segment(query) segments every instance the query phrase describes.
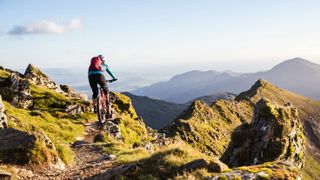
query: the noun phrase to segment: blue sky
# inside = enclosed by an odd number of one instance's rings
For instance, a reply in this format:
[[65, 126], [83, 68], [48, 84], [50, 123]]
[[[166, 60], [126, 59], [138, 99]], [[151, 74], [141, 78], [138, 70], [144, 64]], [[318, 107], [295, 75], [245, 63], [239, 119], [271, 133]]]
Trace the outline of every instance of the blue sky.
[[271, 0], [267, 1], [253, 0], [196, 0], [89, 0], [0, 0], [0, 65], [11, 68], [25, 68], [29, 62], [44, 68], [57, 67], [86, 67], [91, 57], [98, 54], [104, 54], [107, 58], [110, 65], [116, 71], [130, 71], [134, 69], [159, 70], [166, 68], [172, 71], [176, 69], [180, 71], [196, 69], [206, 69], [244, 71], [255, 71], [268, 69], [284, 60], [295, 57], [302, 57], [320, 64], [320, 1], [312, 0]]

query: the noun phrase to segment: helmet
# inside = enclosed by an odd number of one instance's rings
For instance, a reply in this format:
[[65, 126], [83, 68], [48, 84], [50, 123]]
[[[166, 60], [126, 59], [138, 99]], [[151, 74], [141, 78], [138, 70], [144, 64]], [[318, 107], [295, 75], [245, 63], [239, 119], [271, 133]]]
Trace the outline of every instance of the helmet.
[[102, 55], [98, 55], [98, 58], [103, 61], [105, 60], [104, 56]]

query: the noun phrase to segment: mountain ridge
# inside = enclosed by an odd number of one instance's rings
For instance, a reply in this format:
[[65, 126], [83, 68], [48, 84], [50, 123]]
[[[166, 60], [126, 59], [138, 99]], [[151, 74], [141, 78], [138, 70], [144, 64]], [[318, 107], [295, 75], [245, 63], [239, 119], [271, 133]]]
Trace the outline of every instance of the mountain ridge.
[[[216, 72], [206, 76], [205, 75], [208, 71], [203, 72], [198, 76], [189, 76], [183, 79], [183, 74], [178, 76], [181, 81], [172, 81], [173, 77], [168, 81], [154, 84], [149, 86], [132, 91], [133, 94], [146, 96], [164, 100], [169, 102], [184, 103], [194, 98], [209, 94], [213, 94], [219, 92], [230, 92], [236, 94], [246, 90], [246, 88], [252, 85], [259, 79], [265, 79], [276, 85], [305, 96], [316, 99], [320, 98], [320, 86], [317, 86], [318, 79], [320, 78], [320, 65], [311, 62], [301, 58], [293, 58], [283, 62], [266, 71], [254, 73], [245, 73], [235, 76], [223, 72], [216, 74]], [[314, 88], [304, 88], [311, 86]], [[166, 92], [168, 93], [161, 93]]]

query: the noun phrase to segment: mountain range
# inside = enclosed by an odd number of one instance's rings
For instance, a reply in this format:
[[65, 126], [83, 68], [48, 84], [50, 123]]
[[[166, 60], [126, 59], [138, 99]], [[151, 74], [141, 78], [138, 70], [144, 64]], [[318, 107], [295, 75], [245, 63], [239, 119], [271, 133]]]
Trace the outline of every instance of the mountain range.
[[229, 92], [237, 94], [243, 91], [248, 87], [259, 79], [264, 79], [276, 85], [307, 97], [315, 99], [320, 99], [320, 86], [318, 82], [320, 78], [320, 65], [311, 62], [299, 57], [287, 60], [275, 66], [271, 69], [265, 72], [249, 73], [238, 73], [210, 71], [190, 71], [173, 77], [168, 81], [159, 82], [146, 87], [135, 89], [132, 93], [137, 95], [146, 96], [171, 102], [180, 103], [185, 103], [195, 98], [211, 94], [223, 92]]

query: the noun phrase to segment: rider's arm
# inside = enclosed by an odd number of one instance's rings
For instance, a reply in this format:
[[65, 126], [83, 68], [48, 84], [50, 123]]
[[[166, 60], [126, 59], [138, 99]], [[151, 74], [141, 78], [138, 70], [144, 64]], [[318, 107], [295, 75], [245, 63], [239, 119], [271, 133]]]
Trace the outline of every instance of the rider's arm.
[[115, 76], [113, 74], [110, 70], [108, 66], [106, 65], [100, 65], [104, 67], [102, 68], [105, 69], [109, 75], [114, 79], [112, 80], [116, 80]]

